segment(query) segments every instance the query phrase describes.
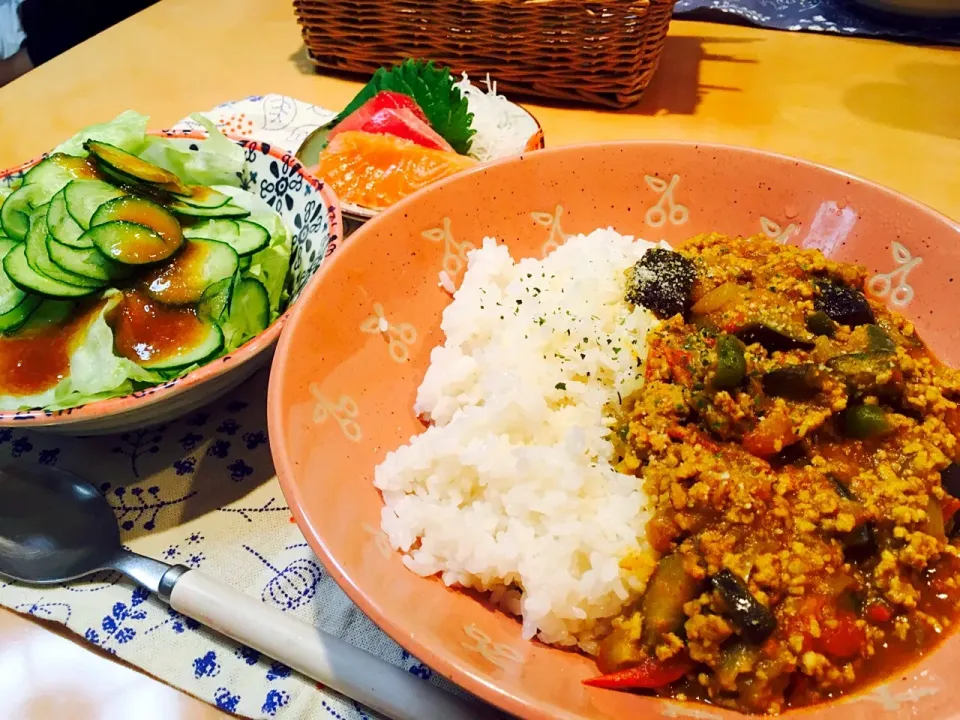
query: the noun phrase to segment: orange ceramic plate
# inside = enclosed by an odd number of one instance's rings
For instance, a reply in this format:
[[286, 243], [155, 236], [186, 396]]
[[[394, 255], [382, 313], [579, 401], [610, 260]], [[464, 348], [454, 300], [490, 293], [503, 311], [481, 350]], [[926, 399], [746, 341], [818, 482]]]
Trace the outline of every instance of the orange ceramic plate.
[[[460, 281], [468, 252], [488, 234], [507, 242], [514, 256], [540, 256], [572, 234], [610, 225], [620, 232], [677, 243], [701, 231], [768, 235], [785, 242], [818, 248], [836, 260], [863, 263], [870, 269], [870, 292], [913, 319], [938, 356], [953, 366], [960, 363], [960, 328], [953, 308], [960, 302], [960, 225], [889, 190], [813, 164], [752, 150], [680, 143], [638, 142], [545, 150], [466, 172], [419, 192], [370, 221], [345, 244], [335, 263], [323, 266], [292, 313], [273, 364], [269, 397], [270, 437], [280, 480], [295, 518], [321, 560], [362, 610], [414, 655], [470, 691], [523, 718], [548, 719], [693, 718], [715, 720], [739, 715], [718, 709], [583, 687], [580, 680], [597, 673], [590, 658], [521, 640], [518, 621], [491, 610], [474, 597], [407, 571], [379, 529], [381, 500], [372, 483], [373, 469], [387, 453], [424, 429], [411, 409], [432, 348], [442, 340], [439, 320], [449, 298], [437, 284], [440, 270]], [[960, 638], [954, 637], [922, 662], [870, 691], [815, 709], [823, 720], [868, 720], [916, 717], [960, 718], [951, 683], [960, 655]]]

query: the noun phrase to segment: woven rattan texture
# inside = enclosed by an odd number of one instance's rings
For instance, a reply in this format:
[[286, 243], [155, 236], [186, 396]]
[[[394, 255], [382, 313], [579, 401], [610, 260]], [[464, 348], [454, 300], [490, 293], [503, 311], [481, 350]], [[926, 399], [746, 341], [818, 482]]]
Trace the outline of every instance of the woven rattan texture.
[[347, 73], [370, 74], [383, 65], [391, 65], [408, 58], [428, 58], [480, 79], [489, 73], [503, 92], [526, 96], [577, 101], [612, 107], [627, 107], [638, 100], [658, 66], [675, 0], [609, 0], [605, 2], [562, 0], [295, 0], [294, 5], [310, 60], [319, 68]]

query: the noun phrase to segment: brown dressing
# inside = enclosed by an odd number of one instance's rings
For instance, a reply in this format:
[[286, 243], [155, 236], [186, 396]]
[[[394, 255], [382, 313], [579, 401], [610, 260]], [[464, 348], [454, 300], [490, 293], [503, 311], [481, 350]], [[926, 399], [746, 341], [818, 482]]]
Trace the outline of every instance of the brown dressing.
[[168, 263], [146, 275], [142, 281], [153, 297], [161, 298], [164, 303], [170, 305], [186, 305], [197, 302], [202, 294], [203, 282], [196, 275], [196, 271], [204, 267], [209, 245], [204, 243], [187, 241], [179, 253]]
[[130, 196], [109, 201], [109, 211], [105, 211], [103, 220], [130, 223], [125, 229], [126, 235], [121, 248], [111, 253], [116, 258], [122, 258], [126, 263], [143, 264], [163, 260], [171, 256], [183, 243], [183, 235], [178, 222], [171, 214], [158, 205], [134, 196]]
[[32, 330], [24, 330], [11, 337], [0, 336], [0, 395], [27, 396], [42, 393], [56, 386], [70, 371], [70, 356], [76, 344], [102, 307], [101, 302], [97, 303], [63, 321]]
[[110, 320], [114, 333], [114, 348], [118, 354], [142, 365], [148, 366], [180, 353], [200, 340], [207, 330], [193, 307], [180, 308], [169, 307], [155, 301], [135, 290], [124, 291], [123, 299], [111, 313]]

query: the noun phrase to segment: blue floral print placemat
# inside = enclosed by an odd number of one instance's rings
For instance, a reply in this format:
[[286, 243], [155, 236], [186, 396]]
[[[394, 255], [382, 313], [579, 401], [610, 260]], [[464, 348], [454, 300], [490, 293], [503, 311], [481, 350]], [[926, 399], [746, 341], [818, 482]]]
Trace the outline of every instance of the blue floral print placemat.
[[741, 23], [779, 30], [824, 32], [846, 35], [896, 39], [937, 44], [960, 44], [960, 21], [923, 21], [899, 18], [862, 9], [845, 0], [678, 0], [673, 15], [679, 19], [702, 20]]
[[[200, 570], [274, 607], [297, 616], [403, 668], [426, 681], [452, 686], [394, 643], [351, 602], [319, 563], [291, 518], [272, 466], [266, 430], [266, 371], [262, 371], [231, 396], [175, 422], [155, 428], [96, 438], [68, 438], [0, 427], [0, 457], [5, 462], [53, 465], [79, 473], [98, 487], [115, 511], [125, 545], [136, 552]], [[102, 573], [85, 582], [38, 588], [0, 580], [0, 605], [63, 625], [92, 644], [220, 709], [251, 718], [358, 720], [379, 717], [371, 711], [304, 678], [283, 665], [219, 636], [176, 612], [114, 573]], [[5, 708], [11, 718], [20, 716], [15, 707]]]
[[[54, 465], [79, 473], [98, 487], [113, 508], [126, 546], [145, 555], [195, 568], [391, 662], [426, 681], [460, 692], [394, 643], [349, 600], [312, 553], [292, 519], [276, 478], [268, 445], [266, 417], [267, 371], [263, 371], [219, 402], [167, 425], [107, 437], [73, 438], [0, 427], [0, 461]], [[378, 717], [373, 712], [298, 675], [285, 666], [226, 639], [175, 612], [115, 573], [103, 573], [86, 582], [39, 588], [0, 580], [0, 605], [63, 625], [91, 644], [224, 711], [252, 718], [359, 720]], [[268, 95], [225, 104], [205, 114], [230, 132], [295, 150], [305, 136], [334, 113], [284, 96]], [[13, 707], [5, 707], [11, 718], [26, 714]], [[178, 128], [195, 126], [186, 120]]]

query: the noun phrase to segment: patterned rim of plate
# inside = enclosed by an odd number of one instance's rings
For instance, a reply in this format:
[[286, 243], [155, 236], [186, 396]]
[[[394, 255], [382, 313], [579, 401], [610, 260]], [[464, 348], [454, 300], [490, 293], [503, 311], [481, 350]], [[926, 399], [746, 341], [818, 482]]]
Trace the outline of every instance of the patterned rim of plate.
[[[20, 410], [0, 410], [0, 426], [13, 425], [33, 427], [54, 425], [120, 414], [130, 411], [134, 403], [151, 403], [177, 396], [234, 367], [239, 366], [276, 342], [298, 297], [292, 300], [282, 314], [265, 330], [231, 353], [206, 364], [179, 378], [126, 395], [97, 401], [84, 405], [55, 411], [40, 409]], [[285, 164], [318, 192], [327, 207], [329, 239], [325, 258], [342, 242], [343, 228], [339, 200], [331, 188], [308, 172], [294, 155], [268, 143], [227, 135], [229, 139], [246, 149], [252, 148]], [[152, 131], [147, 134], [172, 138], [206, 140], [206, 134], [198, 132]], [[1, 172], [0, 179], [23, 174], [47, 155], [43, 155]], [[307, 287], [314, 280], [312, 276], [307, 282]]]

